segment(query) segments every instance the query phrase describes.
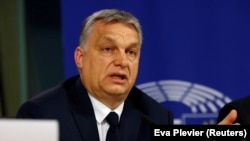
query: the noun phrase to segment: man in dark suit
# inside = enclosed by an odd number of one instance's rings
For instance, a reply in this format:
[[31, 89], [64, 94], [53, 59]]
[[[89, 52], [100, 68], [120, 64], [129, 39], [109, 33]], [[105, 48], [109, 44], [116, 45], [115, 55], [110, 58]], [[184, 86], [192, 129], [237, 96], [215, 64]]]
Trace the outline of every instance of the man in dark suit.
[[80, 36], [79, 45], [75, 50], [74, 55], [75, 62], [79, 72], [79, 76], [75, 76], [68, 79], [54, 87], [38, 94], [23, 104], [18, 111], [17, 116], [19, 118], [52, 119], [58, 119], [60, 128], [60, 141], [105, 141], [109, 127], [106, 118], [110, 112], [116, 112], [119, 117], [120, 140], [125, 141], [146, 141], [150, 140], [150, 125], [155, 124], [173, 124], [173, 120], [172, 113], [167, 109], [137, 88], [134, 85], [137, 76], [139, 63], [140, 53], [142, 42], [142, 33], [140, 24], [137, 18], [127, 12], [114, 9], [107, 9], [95, 12], [86, 19], [83, 24]]
[[249, 125], [250, 123], [250, 107], [249, 109], [250, 101], [250, 96], [246, 96], [241, 98], [240, 99], [234, 100], [229, 103], [227, 103], [220, 111], [217, 120], [218, 123], [224, 120], [227, 115], [229, 115], [229, 112], [234, 117], [231, 122], [234, 124]]

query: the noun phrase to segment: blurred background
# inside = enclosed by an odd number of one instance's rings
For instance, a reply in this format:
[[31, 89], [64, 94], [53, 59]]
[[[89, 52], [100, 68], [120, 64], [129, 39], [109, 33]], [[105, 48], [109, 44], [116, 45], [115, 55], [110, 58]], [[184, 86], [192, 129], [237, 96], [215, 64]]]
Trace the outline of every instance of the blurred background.
[[39, 92], [49, 88], [67, 78], [77, 74], [73, 58], [73, 52], [78, 43], [78, 37], [83, 19], [94, 11], [105, 8], [118, 8], [132, 13], [139, 19], [142, 25], [143, 35], [144, 40], [142, 48], [139, 73], [136, 85], [150, 96], [160, 103], [173, 111], [175, 124], [215, 124], [216, 118], [220, 108], [232, 100], [240, 98], [250, 94], [250, 18], [250, 0], [244, 0], [150, 0], [124, 1], [104, 0], [100, 1], [94, 0], [55, 0], [51, 1], [47, 0], [0, 0], [0, 7], [0, 113], [2, 117], [13, 117], [21, 103], [22, 103]]
[[60, 0], [1, 0], [0, 3], [0, 79], [0, 115], [4, 117], [14, 117], [20, 104], [33, 95], [54, 85], [63, 79], [63, 66], [61, 32], [60, 17]]

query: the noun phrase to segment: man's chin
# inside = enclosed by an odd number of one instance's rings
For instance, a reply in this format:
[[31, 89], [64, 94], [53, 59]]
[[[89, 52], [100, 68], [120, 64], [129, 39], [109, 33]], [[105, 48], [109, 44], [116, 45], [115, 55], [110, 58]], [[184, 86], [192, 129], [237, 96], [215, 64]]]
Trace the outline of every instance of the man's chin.
[[123, 96], [126, 95], [124, 96], [128, 95], [128, 92], [122, 89], [114, 89], [116, 90], [113, 89], [111, 90], [110, 90], [107, 92], [111, 95], [119, 96]]

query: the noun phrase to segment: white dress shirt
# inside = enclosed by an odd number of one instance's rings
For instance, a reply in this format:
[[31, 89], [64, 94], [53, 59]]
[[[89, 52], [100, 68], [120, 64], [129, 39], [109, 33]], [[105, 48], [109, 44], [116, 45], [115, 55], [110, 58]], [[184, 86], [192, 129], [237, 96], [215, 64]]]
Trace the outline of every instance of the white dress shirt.
[[91, 100], [94, 111], [95, 116], [96, 118], [100, 141], [105, 141], [106, 139], [106, 135], [109, 128], [109, 125], [105, 119], [108, 114], [112, 111], [116, 112], [118, 114], [119, 118], [119, 120], [123, 109], [124, 103], [124, 102], [120, 105], [114, 110], [109, 109], [108, 107], [99, 101], [90, 94], [89, 93], [90, 100]]

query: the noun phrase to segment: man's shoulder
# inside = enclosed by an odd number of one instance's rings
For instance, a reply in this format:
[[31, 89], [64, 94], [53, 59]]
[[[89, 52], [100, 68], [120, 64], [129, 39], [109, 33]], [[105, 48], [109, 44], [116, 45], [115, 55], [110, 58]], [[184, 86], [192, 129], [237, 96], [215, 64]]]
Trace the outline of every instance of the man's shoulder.
[[170, 110], [162, 104], [157, 101], [138, 88], [134, 86], [132, 90], [131, 91], [130, 96], [131, 94], [131, 100], [132, 98], [135, 104], [136, 105], [141, 109], [145, 110], [146, 112], [153, 113], [161, 112], [169, 114], [170, 112], [171, 114], [171, 110]]
[[42, 91], [38, 93], [29, 99], [32, 101], [37, 101], [45, 99], [53, 99], [63, 96], [65, 92], [67, 92], [70, 88], [71, 90], [71, 87], [75, 86], [75, 85], [79, 78], [79, 76], [73, 76], [71, 77], [66, 79], [62, 81], [56, 85], [52, 87]]
[[79, 77], [76, 76], [66, 79], [55, 86], [36, 94], [23, 103], [22, 104], [19, 108], [17, 113], [17, 117], [28, 118], [49, 118], [54, 117], [52, 118], [57, 118], [62, 114], [60, 113], [65, 113], [65, 112], [67, 108], [68, 94], [72, 86], [73, 87], [77, 82], [78, 78]]
[[130, 94], [132, 96], [129, 98], [133, 99], [134, 103], [134, 104], [138, 109], [143, 114], [149, 118], [156, 123], [172, 124], [173, 122], [173, 115], [171, 110], [166, 107], [162, 104], [158, 102], [154, 99], [138, 88], [137, 87], [133, 87]]
[[141, 102], [146, 105], [157, 106], [163, 107], [162, 106], [162, 105], [150, 96], [144, 92], [140, 89], [135, 86], [134, 86], [131, 91], [129, 95], [135, 100], [138, 102]]

